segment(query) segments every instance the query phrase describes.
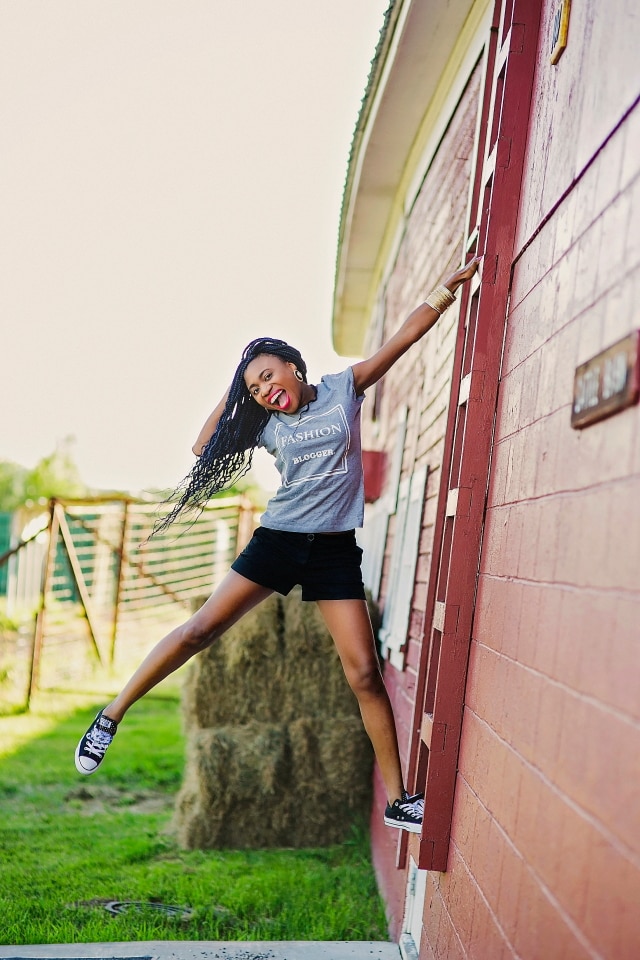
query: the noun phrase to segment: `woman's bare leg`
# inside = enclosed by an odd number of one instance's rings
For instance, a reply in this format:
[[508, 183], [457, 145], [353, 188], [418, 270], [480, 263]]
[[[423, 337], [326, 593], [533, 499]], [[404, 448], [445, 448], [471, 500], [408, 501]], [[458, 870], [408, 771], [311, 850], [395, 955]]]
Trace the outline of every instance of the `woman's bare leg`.
[[153, 648], [115, 699], [102, 710], [106, 717], [119, 722], [131, 705], [186, 662], [194, 655], [207, 647], [252, 608], [269, 596], [273, 592], [249, 580], [232, 570], [202, 607], [186, 622], [169, 633]]
[[316, 603], [333, 638], [344, 669], [347, 680], [357, 698], [366, 731], [370, 738], [382, 776], [390, 803], [401, 798], [404, 789], [395, 723], [390, 701], [381, 675], [370, 618], [365, 600], [323, 600]]

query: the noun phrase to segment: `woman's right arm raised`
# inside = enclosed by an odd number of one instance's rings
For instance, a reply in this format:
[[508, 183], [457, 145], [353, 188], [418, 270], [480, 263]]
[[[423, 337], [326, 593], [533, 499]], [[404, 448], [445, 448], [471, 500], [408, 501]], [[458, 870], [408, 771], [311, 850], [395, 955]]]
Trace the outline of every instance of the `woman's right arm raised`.
[[229, 393], [229, 388], [214, 409], [205, 422], [192, 448], [193, 452], [196, 456], [200, 456], [204, 448], [215, 432], [223, 412], [225, 408]]

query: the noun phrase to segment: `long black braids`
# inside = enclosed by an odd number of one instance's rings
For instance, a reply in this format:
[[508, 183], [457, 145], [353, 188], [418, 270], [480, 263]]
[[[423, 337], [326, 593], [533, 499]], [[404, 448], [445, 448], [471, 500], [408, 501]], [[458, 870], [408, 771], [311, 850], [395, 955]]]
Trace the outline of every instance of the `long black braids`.
[[306, 383], [307, 367], [299, 351], [284, 341], [272, 338], [257, 338], [246, 346], [233, 377], [226, 404], [216, 429], [192, 468], [167, 501], [174, 504], [170, 512], [155, 524], [152, 535], [164, 530], [184, 511], [201, 511], [213, 495], [232, 485], [250, 469], [254, 451], [271, 414], [251, 397], [244, 380], [244, 375], [247, 365], [258, 356], [263, 354], [276, 356], [287, 362], [294, 362]]

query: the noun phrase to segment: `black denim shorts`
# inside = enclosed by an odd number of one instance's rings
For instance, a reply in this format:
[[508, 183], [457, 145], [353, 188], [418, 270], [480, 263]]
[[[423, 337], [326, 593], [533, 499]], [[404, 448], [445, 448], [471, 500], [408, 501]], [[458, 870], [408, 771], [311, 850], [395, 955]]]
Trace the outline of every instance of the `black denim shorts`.
[[296, 584], [302, 585], [302, 599], [307, 601], [343, 599], [365, 599], [361, 570], [362, 549], [357, 545], [354, 530], [333, 534], [288, 532], [259, 527], [248, 544], [232, 564], [232, 569], [251, 581], [286, 596]]

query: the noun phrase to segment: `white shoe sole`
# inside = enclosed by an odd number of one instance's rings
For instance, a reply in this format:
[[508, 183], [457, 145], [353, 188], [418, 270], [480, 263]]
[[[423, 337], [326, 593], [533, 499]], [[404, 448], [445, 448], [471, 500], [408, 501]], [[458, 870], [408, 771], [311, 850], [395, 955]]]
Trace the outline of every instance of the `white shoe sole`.
[[90, 775], [95, 772], [98, 768], [98, 763], [91, 769], [87, 769], [82, 766], [80, 760], [79, 753], [80, 747], [80, 743], [75, 752], [75, 765], [78, 772], [84, 775]]
[[420, 834], [422, 830], [422, 824], [412, 824], [408, 822], [403, 823], [395, 820], [384, 818], [384, 819], [385, 826], [386, 825], [393, 828], [402, 829], [413, 833]]

